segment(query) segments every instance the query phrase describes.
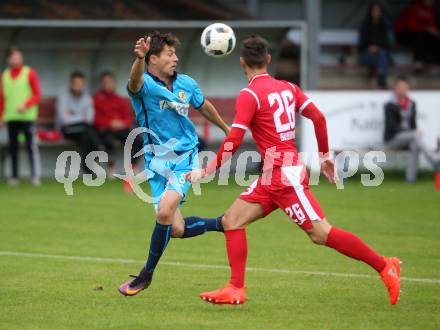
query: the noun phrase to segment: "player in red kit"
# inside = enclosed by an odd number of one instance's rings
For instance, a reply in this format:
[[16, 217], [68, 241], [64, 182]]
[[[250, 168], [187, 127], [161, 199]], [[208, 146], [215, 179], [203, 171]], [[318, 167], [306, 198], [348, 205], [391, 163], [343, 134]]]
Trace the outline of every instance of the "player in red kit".
[[200, 294], [201, 298], [214, 304], [242, 304], [246, 301], [244, 281], [247, 253], [247, 245], [245, 227], [257, 219], [263, 218], [278, 208], [282, 209], [291, 219], [305, 231], [314, 243], [328, 246], [349, 257], [365, 262], [378, 272], [388, 291], [391, 304], [396, 304], [400, 291], [400, 261], [397, 257], [387, 258], [379, 255], [355, 235], [333, 226], [328, 223], [321, 208], [309, 189], [307, 170], [299, 159], [295, 143], [295, 112], [313, 121], [321, 159], [321, 171], [332, 184], [337, 181], [335, 165], [328, 157], [329, 150], [325, 117], [303, 93], [299, 87], [288, 82], [275, 79], [265, 71], [271, 59], [266, 41], [258, 36], [251, 36], [243, 41], [240, 53], [240, 62], [249, 80], [249, 85], [241, 91], [236, 101], [236, 113], [231, 130], [218, 151], [217, 158], [204, 169], [193, 170], [186, 178], [194, 182], [212, 173], [228, 160], [241, 144], [246, 130], [250, 130], [264, 162], [262, 175], [239, 196], [225, 213], [222, 219], [231, 274], [229, 283], [221, 289]]

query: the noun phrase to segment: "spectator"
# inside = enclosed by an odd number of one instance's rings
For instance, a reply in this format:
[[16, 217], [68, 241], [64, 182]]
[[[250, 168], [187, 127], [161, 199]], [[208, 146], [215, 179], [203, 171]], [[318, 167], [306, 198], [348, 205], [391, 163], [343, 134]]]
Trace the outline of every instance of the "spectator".
[[419, 68], [422, 63], [440, 63], [440, 33], [436, 16], [436, 12], [431, 0], [418, 0], [412, 2], [400, 15], [395, 24], [396, 38], [399, 43], [411, 49], [413, 53], [414, 59]]
[[79, 145], [82, 162], [82, 168], [85, 173], [90, 173], [90, 171], [85, 165], [84, 161], [89, 152], [96, 150], [102, 150], [100, 142], [95, 130], [92, 125], [94, 117], [94, 111], [92, 97], [85, 90], [86, 81], [83, 73], [75, 71], [71, 74], [70, 81], [70, 86], [69, 90], [63, 93], [58, 97], [57, 106], [57, 121], [65, 138], [74, 141]]
[[0, 118], [0, 126], [4, 121], [7, 125], [8, 130], [9, 148], [12, 168], [11, 177], [8, 182], [11, 186], [19, 183], [19, 135], [24, 134], [26, 144], [26, 148], [29, 156], [31, 171], [31, 177], [33, 185], [40, 185], [40, 158], [37, 143], [35, 123], [38, 115], [38, 106], [41, 96], [41, 92], [39, 80], [36, 71], [28, 66], [24, 65], [24, 60], [22, 52], [17, 48], [11, 48], [8, 53], [7, 57], [8, 67], [3, 73], [0, 82]]
[[[100, 82], [101, 84], [101, 90], [94, 95], [95, 117], [94, 125], [104, 146], [106, 151], [109, 155], [109, 169], [110, 173], [114, 173], [115, 168], [114, 153], [115, 146], [114, 142], [118, 141], [124, 144], [134, 124], [134, 118], [131, 106], [128, 100], [122, 97], [115, 92], [115, 78], [112, 72], [105, 72], [101, 74]], [[135, 168], [135, 162], [133, 155], [142, 148], [142, 142], [137, 136], [131, 149], [132, 165]]]
[[394, 88], [394, 97], [385, 106], [385, 131], [384, 136], [386, 149], [400, 149], [409, 148], [410, 157], [406, 169], [406, 180], [411, 183], [415, 182], [417, 177], [418, 162], [419, 154], [422, 153], [431, 165], [438, 170], [440, 166], [440, 158], [429, 151], [423, 142], [421, 136], [421, 131], [417, 129], [416, 118], [416, 104], [413, 100], [409, 98], [409, 84], [406, 78], [400, 76], [396, 81]]
[[359, 34], [360, 38], [359, 41], [360, 63], [368, 66], [377, 72], [377, 83], [380, 88], [386, 88], [387, 84], [388, 67], [389, 67], [391, 58], [389, 51], [392, 41], [392, 30], [384, 16], [384, 12], [382, 6], [378, 3], [372, 3], [369, 7], [366, 19], [360, 28]]

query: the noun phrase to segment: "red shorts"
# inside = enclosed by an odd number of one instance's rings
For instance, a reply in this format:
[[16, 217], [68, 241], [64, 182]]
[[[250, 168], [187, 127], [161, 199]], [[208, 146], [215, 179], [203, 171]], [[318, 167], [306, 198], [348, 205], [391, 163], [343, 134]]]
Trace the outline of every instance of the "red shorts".
[[324, 214], [319, 204], [309, 189], [307, 172], [305, 166], [301, 165], [293, 166], [277, 167], [273, 169], [271, 174], [264, 174], [249, 186], [247, 190], [240, 195], [240, 199], [253, 203], [258, 203], [263, 207], [264, 217], [278, 208], [282, 209], [290, 218], [304, 230], [312, 229], [312, 221], [324, 219]]

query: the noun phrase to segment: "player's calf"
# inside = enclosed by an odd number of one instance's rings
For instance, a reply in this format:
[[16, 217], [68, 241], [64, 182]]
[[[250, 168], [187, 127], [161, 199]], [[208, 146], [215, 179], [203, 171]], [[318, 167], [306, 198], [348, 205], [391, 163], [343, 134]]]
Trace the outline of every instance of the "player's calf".
[[196, 236], [201, 235], [208, 231], [212, 231], [223, 232], [222, 216], [215, 218], [202, 218], [195, 216], [192, 216], [184, 218], [184, 227], [182, 228], [182, 232], [179, 237], [183, 238], [187, 238]]

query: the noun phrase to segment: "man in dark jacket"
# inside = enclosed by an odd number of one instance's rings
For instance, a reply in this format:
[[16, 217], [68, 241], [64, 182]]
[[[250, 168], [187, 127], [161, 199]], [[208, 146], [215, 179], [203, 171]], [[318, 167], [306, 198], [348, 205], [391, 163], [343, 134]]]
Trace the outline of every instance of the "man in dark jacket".
[[359, 39], [360, 63], [376, 70], [377, 76], [377, 83], [379, 88], [387, 88], [387, 83], [388, 68], [391, 61], [389, 50], [392, 42], [392, 30], [390, 25], [385, 17], [381, 3], [372, 3], [369, 8], [366, 18], [359, 31]]
[[409, 182], [415, 182], [417, 177], [418, 162], [419, 154], [422, 153], [430, 164], [436, 169], [440, 168], [440, 159], [428, 150], [421, 138], [421, 131], [417, 129], [416, 118], [416, 103], [408, 97], [409, 85], [407, 79], [403, 77], [399, 77], [396, 81], [394, 89], [394, 95], [392, 100], [385, 104], [385, 130], [384, 135], [385, 145], [387, 149], [402, 149], [409, 148], [410, 156], [406, 169], [406, 180]]

